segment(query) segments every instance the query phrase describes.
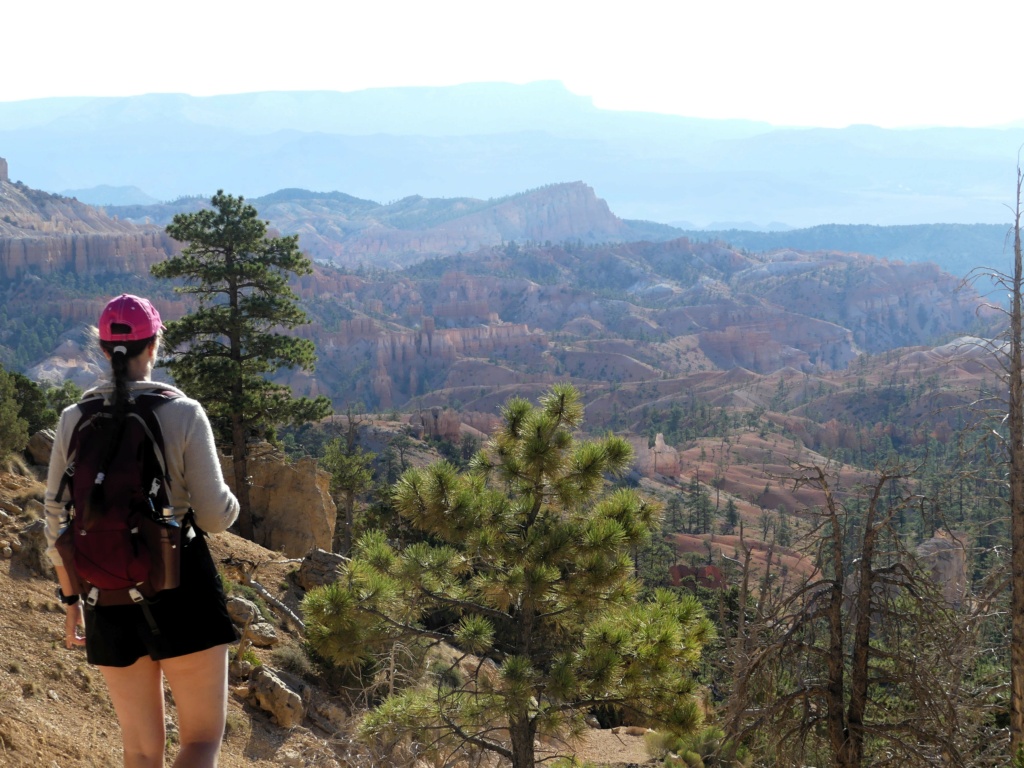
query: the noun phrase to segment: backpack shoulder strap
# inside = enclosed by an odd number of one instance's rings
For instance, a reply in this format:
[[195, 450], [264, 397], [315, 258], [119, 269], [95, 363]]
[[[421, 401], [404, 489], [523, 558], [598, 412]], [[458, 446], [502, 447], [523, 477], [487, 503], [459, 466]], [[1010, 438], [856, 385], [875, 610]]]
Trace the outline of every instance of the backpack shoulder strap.
[[[181, 397], [180, 393], [170, 390], [154, 390], [136, 394], [129, 410], [129, 418], [134, 417], [140, 420], [153, 445], [162, 478], [165, 484], [170, 482], [164, 458], [164, 446], [162, 433], [159, 422], [155, 416], [155, 410], [160, 406], [174, 399]], [[62, 477], [55, 500], [60, 504], [63, 500], [64, 493], [75, 472], [75, 462], [78, 453], [81, 433], [83, 429], [93, 424], [97, 418], [104, 418], [104, 414], [109, 415], [109, 409], [104, 395], [97, 393], [84, 398], [78, 404], [81, 415], [70, 436], [67, 454], [68, 458], [67, 467]]]
[[[135, 394], [129, 416], [140, 420], [152, 444], [159, 467], [159, 473], [165, 485], [169, 485], [170, 479], [166, 464], [162, 431], [159, 421], [156, 417], [156, 410], [167, 403], [181, 397], [180, 393], [170, 390], [154, 390]], [[151, 495], [156, 495], [151, 489]]]
[[80, 412], [80, 416], [71, 433], [67, 449], [67, 462], [65, 471], [62, 476], [55, 500], [61, 504], [67, 486], [74, 474], [76, 460], [79, 448], [80, 436], [83, 429], [93, 423], [102, 413], [106, 404], [105, 398], [102, 394], [96, 393], [83, 398], [77, 405]]

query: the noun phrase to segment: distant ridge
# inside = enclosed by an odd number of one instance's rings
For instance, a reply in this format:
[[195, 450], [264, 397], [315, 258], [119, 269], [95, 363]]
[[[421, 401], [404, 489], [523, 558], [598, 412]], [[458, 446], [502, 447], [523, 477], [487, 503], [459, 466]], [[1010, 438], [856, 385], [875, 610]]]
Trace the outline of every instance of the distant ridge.
[[377, 89], [354, 92], [268, 92], [197, 98], [179, 94], [154, 94], [121, 98], [48, 100], [0, 103], [0, 149], [34, 185], [47, 190], [85, 190], [99, 185], [134, 186], [162, 200], [223, 188], [255, 198], [287, 187], [321, 191], [342, 189], [359, 198], [387, 202], [417, 194], [428, 198], [467, 197], [486, 200], [564, 180], [585, 179], [622, 218], [667, 222], [784, 222], [796, 228], [831, 222], [894, 225], [935, 222], [1000, 223], [1007, 217], [1003, 205], [1012, 198], [1017, 150], [1024, 142], [1024, 127], [977, 129], [946, 128], [889, 130], [863, 125], [840, 129], [794, 129], [747, 121], [721, 121], [602, 109], [556, 82], [528, 84], [480, 83], [448, 87]]
[[681, 233], [696, 241], [721, 241], [737, 247], [759, 252], [785, 248], [812, 252], [830, 250], [871, 255], [908, 262], [934, 262], [953, 275], [965, 276], [976, 267], [990, 267], [1005, 271], [1012, 257], [1007, 241], [1008, 225], [992, 224], [931, 224], [886, 226], [829, 224], [809, 228], [775, 232], [739, 230], [689, 230]]
[[92, 188], [64, 190], [60, 193], [64, 196], [75, 198], [81, 202], [96, 206], [119, 205], [144, 205], [153, 204], [159, 201], [135, 186], [126, 186], [118, 187], [107, 185], [100, 185]]
[[[976, 267], [1006, 268], [1009, 257], [1006, 245], [1007, 226], [996, 224], [848, 225], [832, 224], [784, 231], [718, 230], [686, 230], [654, 222], [618, 218], [589, 185], [579, 182], [547, 185], [487, 201], [469, 197], [433, 198], [415, 195], [385, 204], [339, 191], [321, 192], [292, 188], [249, 199], [281, 232], [300, 232], [300, 245], [317, 259], [342, 264], [374, 263], [380, 266], [400, 266], [430, 255], [446, 255], [510, 241], [578, 241], [583, 243], [644, 241], [661, 242], [684, 236], [698, 242], [718, 241], [756, 252], [785, 248], [803, 251], [835, 251], [864, 254], [908, 262], [933, 262], [949, 273], [963, 277]], [[107, 206], [107, 213], [140, 224], [167, 225], [175, 213], [197, 210], [207, 204], [207, 198], [195, 196], [151, 205]]]
[[[432, 256], [450, 255], [513, 242], [617, 243], [642, 240], [665, 241], [680, 235], [675, 228], [649, 222], [624, 220], [617, 217], [591, 187], [580, 181], [546, 186], [495, 199], [455, 198], [431, 198], [415, 195], [384, 204], [340, 192], [315, 192], [299, 189], [285, 189], [249, 200], [272, 225], [283, 233], [300, 233], [300, 247], [314, 259], [341, 265], [370, 264], [381, 267], [401, 266]], [[198, 198], [185, 198], [172, 203], [149, 206], [109, 207], [108, 212], [126, 221], [164, 225], [178, 212], [194, 210], [206, 203]]]

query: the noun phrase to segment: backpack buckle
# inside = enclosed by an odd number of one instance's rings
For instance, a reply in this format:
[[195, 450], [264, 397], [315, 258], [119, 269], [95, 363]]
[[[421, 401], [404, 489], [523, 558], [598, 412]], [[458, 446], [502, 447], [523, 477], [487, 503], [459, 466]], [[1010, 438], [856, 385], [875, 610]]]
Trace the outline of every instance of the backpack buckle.
[[135, 604], [141, 603], [144, 601], [144, 597], [139, 590], [135, 587], [130, 587], [128, 591], [129, 596]]
[[90, 606], [96, 606], [98, 601], [99, 595], [99, 589], [93, 585], [90, 590], [85, 600], [86, 604]]

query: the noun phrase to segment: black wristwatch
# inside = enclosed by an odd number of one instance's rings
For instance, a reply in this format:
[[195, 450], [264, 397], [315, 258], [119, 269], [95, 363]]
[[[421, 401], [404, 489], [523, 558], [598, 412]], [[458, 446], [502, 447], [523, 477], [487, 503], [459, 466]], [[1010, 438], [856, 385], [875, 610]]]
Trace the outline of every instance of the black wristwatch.
[[81, 598], [77, 593], [69, 596], [65, 596], [60, 585], [59, 584], [56, 588], [55, 594], [58, 600], [65, 605], [71, 606], [77, 604]]

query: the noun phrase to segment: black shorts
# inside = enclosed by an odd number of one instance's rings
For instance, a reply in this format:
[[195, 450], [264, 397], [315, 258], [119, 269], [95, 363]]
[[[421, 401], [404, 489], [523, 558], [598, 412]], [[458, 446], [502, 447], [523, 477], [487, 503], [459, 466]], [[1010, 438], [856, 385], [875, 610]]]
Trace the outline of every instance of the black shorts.
[[85, 617], [87, 658], [89, 663], [102, 666], [127, 667], [146, 655], [155, 660], [177, 657], [237, 641], [238, 633], [228, 615], [223, 586], [203, 535], [198, 534], [182, 548], [181, 583], [179, 587], [159, 593], [146, 604], [158, 632], [154, 632], [141, 605], [86, 606]]

